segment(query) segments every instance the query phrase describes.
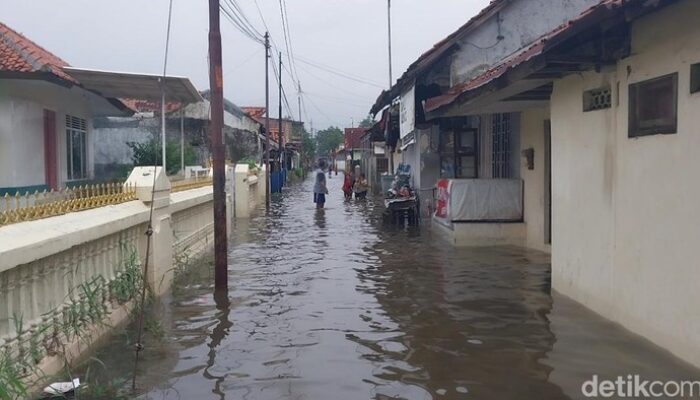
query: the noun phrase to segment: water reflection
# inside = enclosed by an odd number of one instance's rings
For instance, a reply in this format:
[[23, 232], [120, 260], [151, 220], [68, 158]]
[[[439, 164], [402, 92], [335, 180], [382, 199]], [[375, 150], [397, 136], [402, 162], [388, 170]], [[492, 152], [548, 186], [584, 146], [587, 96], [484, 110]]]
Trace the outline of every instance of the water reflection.
[[214, 294], [214, 299], [217, 311], [216, 318], [218, 322], [211, 332], [209, 346], [207, 366], [202, 373], [205, 379], [214, 381], [214, 385], [211, 392], [215, 394], [221, 399], [225, 399], [225, 394], [222, 390], [221, 385], [226, 378], [226, 374], [222, 373], [218, 376], [211, 372], [215, 370], [218, 348], [227, 335], [229, 330], [234, 325], [229, 319], [230, 305], [230, 301], [228, 297], [228, 291], [222, 290], [217, 290]]
[[[423, 228], [394, 228], [382, 224], [381, 207], [372, 201], [344, 201], [340, 188], [343, 179], [332, 179], [326, 210], [316, 210], [309, 200], [311, 181], [292, 188], [281, 198], [275, 198], [269, 216], [261, 214], [248, 221], [236, 221], [230, 256], [230, 293], [212, 296], [211, 264], [206, 262], [179, 277], [166, 314], [165, 340], [145, 351], [140, 373], [141, 398], [222, 399], [443, 399], [554, 399], [581, 398], [580, 385], [593, 374], [624, 375], [638, 370], [650, 377], [700, 377], [696, 370], [576, 305], [551, 295], [548, 256], [511, 247], [454, 249]], [[98, 356], [116, 371], [125, 372], [131, 362], [129, 346], [117, 336]]]

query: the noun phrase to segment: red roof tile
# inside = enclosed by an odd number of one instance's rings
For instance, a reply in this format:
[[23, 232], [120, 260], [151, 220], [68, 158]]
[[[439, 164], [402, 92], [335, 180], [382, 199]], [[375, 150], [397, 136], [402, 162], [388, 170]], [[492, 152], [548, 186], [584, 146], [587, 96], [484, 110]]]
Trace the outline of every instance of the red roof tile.
[[47, 72], [54, 75], [59, 78], [73, 83], [77, 83], [74, 79], [64, 72], [62, 68], [70, 65], [60, 58], [4, 24], [0, 22], [0, 71], [22, 73], [28, 73]]
[[428, 99], [425, 104], [425, 111], [431, 112], [450, 104], [466, 93], [485, 85], [502, 76], [508, 71], [547, 51], [550, 47], [551, 42], [555, 39], [561, 39], [575, 29], [587, 26], [593, 20], [597, 20], [599, 12], [606, 12], [634, 2], [638, 2], [642, 0], [601, 0], [599, 4], [591, 7], [572, 20], [558, 27], [542, 36], [530, 46], [521, 50], [485, 72], [469, 81], [451, 88], [446, 94]]
[[367, 132], [368, 128], [345, 128], [344, 132], [345, 142], [345, 149], [353, 149], [357, 148], [358, 149], [362, 147], [361, 139], [363, 135]]

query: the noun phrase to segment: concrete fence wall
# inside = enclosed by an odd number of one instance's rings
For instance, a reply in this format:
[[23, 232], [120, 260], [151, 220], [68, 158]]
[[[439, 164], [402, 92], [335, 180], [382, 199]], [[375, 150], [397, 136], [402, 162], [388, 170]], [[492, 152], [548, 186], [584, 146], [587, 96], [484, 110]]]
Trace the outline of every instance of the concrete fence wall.
[[[48, 376], [63, 367], [63, 361], [46, 364], [46, 359], [55, 358], [59, 348], [64, 349], [72, 342], [78, 342], [77, 329], [88, 329], [90, 340], [95, 339], [94, 325], [112, 326], [125, 320], [138, 290], [136, 282], [142, 274], [147, 240], [146, 232], [153, 201], [153, 229], [147, 283], [155, 296], [164, 293], [171, 286], [174, 270], [178, 265], [200, 255], [213, 244], [213, 195], [211, 186], [171, 193], [170, 183], [159, 167], [154, 172], [154, 167], [137, 167], [126, 182], [135, 186], [138, 200], [47, 218], [0, 227], [0, 352], [15, 357], [31, 354], [34, 362]], [[248, 214], [264, 193], [258, 180], [249, 178], [245, 185], [239, 185], [245, 195]], [[233, 182], [229, 181], [227, 191], [228, 231], [233, 215]], [[78, 344], [74, 357], [87, 347]]]

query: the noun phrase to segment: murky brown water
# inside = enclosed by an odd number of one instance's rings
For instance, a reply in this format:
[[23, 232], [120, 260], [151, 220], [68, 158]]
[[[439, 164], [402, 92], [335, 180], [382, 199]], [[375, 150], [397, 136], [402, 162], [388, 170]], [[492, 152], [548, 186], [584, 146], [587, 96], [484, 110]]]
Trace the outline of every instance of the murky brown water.
[[[549, 399], [582, 398], [580, 385], [594, 374], [611, 377], [636, 373], [652, 379], [698, 379], [700, 373], [644, 341], [599, 318], [566, 299], [550, 294], [548, 256], [515, 248], [454, 249], [424, 229], [402, 230], [381, 226], [381, 206], [373, 203], [343, 203], [340, 176], [330, 179], [331, 195], [325, 211], [318, 212], [313, 208], [310, 181], [293, 187], [274, 204], [271, 216], [261, 216], [236, 226], [230, 257], [230, 302], [212, 296], [210, 266], [205, 263], [179, 278], [173, 296], [157, 314], [162, 321], [163, 337], [159, 342], [150, 336], [139, 369], [139, 390], [143, 399]], [[130, 375], [133, 353], [126, 333], [118, 335], [97, 354], [113, 376]]]

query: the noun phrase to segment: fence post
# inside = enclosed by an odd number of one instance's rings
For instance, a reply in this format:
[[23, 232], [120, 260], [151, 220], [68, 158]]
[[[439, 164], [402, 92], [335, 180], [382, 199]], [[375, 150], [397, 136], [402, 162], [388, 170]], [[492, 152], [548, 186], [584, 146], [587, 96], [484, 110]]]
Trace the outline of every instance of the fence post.
[[[151, 252], [149, 256], [149, 272], [147, 278], [147, 282], [155, 295], [160, 295], [167, 291], [172, 283], [174, 262], [173, 249], [173, 233], [171, 223], [170, 201], [171, 185], [162, 167], [135, 167], [125, 184], [134, 187], [137, 198], [149, 207], [153, 206], [153, 218], [152, 223], [153, 231], [151, 247]], [[143, 241], [148, 240], [144, 232]]]

